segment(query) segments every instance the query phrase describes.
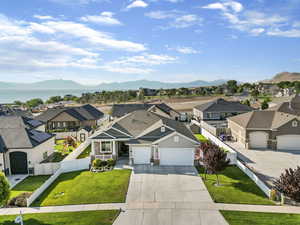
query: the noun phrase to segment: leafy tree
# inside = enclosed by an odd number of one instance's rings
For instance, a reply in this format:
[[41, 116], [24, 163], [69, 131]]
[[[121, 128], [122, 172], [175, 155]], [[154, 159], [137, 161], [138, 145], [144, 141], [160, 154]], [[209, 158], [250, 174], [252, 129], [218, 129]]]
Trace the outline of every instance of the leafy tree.
[[61, 101], [64, 99], [60, 96], [52, 96], [54, 97], [50, 97], [47, 101], [48, 104], [56, 103]]
[[259, 91], [256, 89], [255, 89], [251, 91], [251, 96], [255, 98], [257, 98], [259, 94]]
[[235, 80], [231, 80], [227, 81], [227, 87], [231, 93], [236, 93], [237, 91], [238, 86], [237, 85], [237, 81]]
[[275, 180], [274, 185], [275, 189], [280, 192], [284, 194], [294, 200], [298, 202], [300, 202], [300, 168], [299, 165], [296, 169], [292, 169], [290, 168], [285, 170], [285, 172], [281, 174], [279, 179]]
[[14, 100], [14, 104], [20, 106], [24, 104], [20, 101], [16, 100], [15, 102]]
[[8, 201], [10, 194], [10, 187], [7, 179], [4, 174], [5, 173], [0, 172], [0, 207], [6, 205]]
[[294, 83], [294, 87], [297, 94], [300, 93], [300, 82], [299, 81], [295, 81]]
[[205, 143], [201, 144], [201, 148], [203, 152], [203, 162], [205, 169], [206, 172], [213, 174], [215, 174], [217, 179], [217, 186], [221, 185], [220, 184], [218, 174], [222, 171], [229, 165], [230, 161], [227, 157], [227, 153], [224, 151], [218, 146], [210, 142]]
[[32, 108], [32, 107], [36, 107], [42, 104], [43, 104], [43, 100], [39, 98], [34, 98], [36, 99], [32, 99], [26, 102], [26, 105]]
[[247, 99], [241, 103], [248, 106], [251, 106], [251, 104], [249, 100], [250, 99]]
[[264, 110], [269, 108], [269, 105], [267, 100], [264, 100], [261, 105], [261, 109]]

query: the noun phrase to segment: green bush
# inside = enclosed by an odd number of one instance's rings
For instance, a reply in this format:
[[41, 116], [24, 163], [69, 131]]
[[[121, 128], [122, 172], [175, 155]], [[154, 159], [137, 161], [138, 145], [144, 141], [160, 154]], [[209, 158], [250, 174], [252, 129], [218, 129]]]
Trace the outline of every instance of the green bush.
[[115, 166], [115, 160], [111, 159], [110, 158], [107, 162], [107, 165], [111, 167]]
[[92, 165], [94, 168], [98, 168], [102, 166], [101, 165], [102, 160], [100, 159], [96, 159], [94, 160], [93, 161]]
[[10, 186], [8, 181], [5, 175], [3, 174], [5, 173], [0, 172], [0, 207], [4, 205], [6, 205], [10, 195]]
[[104, 167], [108, 165], [108, 162], [103, 160], [100, 162], [100, 167]]

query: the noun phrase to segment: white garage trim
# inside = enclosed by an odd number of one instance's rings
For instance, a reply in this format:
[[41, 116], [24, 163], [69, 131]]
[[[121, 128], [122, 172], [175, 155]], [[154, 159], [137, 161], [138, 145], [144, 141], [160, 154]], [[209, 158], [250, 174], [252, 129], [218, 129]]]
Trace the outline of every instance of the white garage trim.
[[255, 148], [262, 149], [267, 148], [268, 138], [268, 133], [266, 132], [261, 131], [257, 131], [255, 132], [250, 132], [249, 135], [250, 148]]
[[194, 165], [194, 155], [195, 149], [193, 148], [159, 148], [160, 160], [160, 165], [172, 165], [185, 166], [189, 166]]
[[282, 150], [300, 150], [300, 135], [279, 135], [281, 136], [277, 136], [277, 149]]
[[135, 164], [150, 164], [151, 154], [151, 147], [144, 146], [140, 146], [138, 147], [132, 147], [132, 152], [134, 163]]

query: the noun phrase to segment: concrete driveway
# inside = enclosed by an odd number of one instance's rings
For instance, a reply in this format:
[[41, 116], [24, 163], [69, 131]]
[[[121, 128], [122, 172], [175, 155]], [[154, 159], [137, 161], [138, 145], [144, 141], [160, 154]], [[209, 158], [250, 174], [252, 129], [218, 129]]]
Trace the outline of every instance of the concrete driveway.
[[128, 207], [120, 215], [113, 225], [195, 225], [225, 225], [227, 223], [217, 209], [196, 170], [194, 167], [163, 167], [140, 165], [142, 166], [135, 166], [131, 178], [126, 202]]
[[236, 142], [225, 142], [238, 152], [238, 157], [248, 165], [248, 167], [252, 168], [254, 172], [268, 184], [272, 186], [274, 180], [279, 177], [284, 170], [288, 168], [292, 168], [294, 169], [298, 166], [300, 166], [300, 151], [294, 151], [264, 150], [246, 149], [240, 144]]

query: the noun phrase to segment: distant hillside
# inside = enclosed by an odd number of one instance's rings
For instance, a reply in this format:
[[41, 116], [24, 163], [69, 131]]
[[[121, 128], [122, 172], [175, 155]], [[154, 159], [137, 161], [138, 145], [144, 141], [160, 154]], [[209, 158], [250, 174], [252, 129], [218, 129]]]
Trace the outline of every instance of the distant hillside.
[[130, 89], [135, 90], [141, 87], [146, 88], [151, 88], [155, 89], [166, 88], [194, 87], [205, 86], [219, 85], [224, 83], [227, 81], [225, 80], [205, 81], [199, 80], [191, 82], [182, 83], [178, 82], [179, 83], [162, 82], [156, 81], [140, 80], [124, 82], [102, 83], [98, 85], [91, 86], [83, 85], [71, 80], [48, 80], [39, 82], [31, 83], [18, 83], [0, 82], [0, 89], [7, 89], [30, 90], [59, 90], [69, 89], [77, 90], [75, 89], [86, 90], [128, 90]]
[[273, 83], [278, 83], [282, 81], [292, 81], [290, 82], [296, 81], [300, 81], [300, 73], [295, 72], [289, 73], [291, 72], [282, 72], [277, 74], [270, 80], [269, 81]]

